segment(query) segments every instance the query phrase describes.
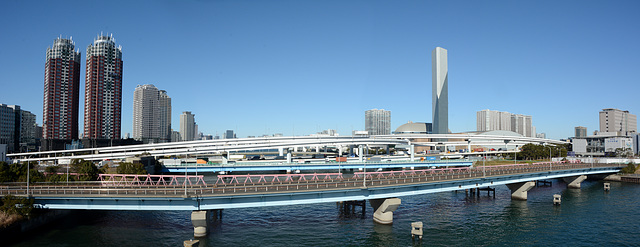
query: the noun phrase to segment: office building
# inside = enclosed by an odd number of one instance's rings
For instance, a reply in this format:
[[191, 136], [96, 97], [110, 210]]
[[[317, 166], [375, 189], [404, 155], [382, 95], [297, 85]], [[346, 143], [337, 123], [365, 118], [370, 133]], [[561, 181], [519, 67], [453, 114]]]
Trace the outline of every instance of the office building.
[[225, 134], [224, 135], [224, 139], [232, 139], [236, 138], [236, 135], [233, 130], [226, 130]]
[[148, 84], [146, 85], [138, 85], [134, 91], [133, 104], [133, 138], [146, 143], [155, 143], [168, 142], [172, 139], [170, 133], [171, 127], [171, 99], [164, 90], [158, 90], [154, 85]]
[[54, 42], [52, 47], [47, 48], [46, 55], [44, 87], [43, 112], [43, 139], [78, 139], [79, 103], [81, 54], [79, 50], [75, 50], [75, 43], [70, 39], [57, 38]]
[[445, 134], [449, 133], [448, 124], [448, 59], [447, 50], [437, 46], [432, 52], [432, 109], [433, 131], [434, 134]]
[[193, 114], [189, 111], [184, 111], [180, 116], [180, 131], [181, 141], [193, 141], [195, 137], [195, 125], [196, 127], [195, 119], [195, 115]]
[[627, 132], [637, 132], [637, 120], [636, 115], [628, 113], [630, 111], [624, 111], [617, 109], [607, 108], [599, 112], [599, 122], [600, 132], [619, 132], [623, 135], [626, 135]]
[[171, 130], [171, 142], [177, 142], [181, 141], [182, 137], [181, 139], [180, 132], [173, 130]]
[[85, 101], [84, 116], [84, 138], [89, 139], [121, 139], [121, 117], [122, 95], [122, 75], [123, 71], [122, 48], [116, 45], [115, 40], [112, 36], [99, 35], [87, 48], [86, 57]]
[[16, 148], [15, 144], [16, 140], [16, 117], [14, 109], [15, 107], [3, 104], [0, 104], [0, 144], [7, 144], [7, 151], [11, 154]]
[[365, 111], [365, 129], [369, 135], [390, 135], [390, 112], [383, 109], [373, 109]]
[[579, 127], [575, 127], [575, 136], [576, 138], [580, 138], [587, 137], [587, 128], [582, 126], [577, 126]]
[[6, 144], [8, 153], [19, 152], [36, 151], [35, 144], [36, 146], [37, 128], [35, 121], [35, 114], [21, 109], [20, 106], [0, 104], [0, 144]]

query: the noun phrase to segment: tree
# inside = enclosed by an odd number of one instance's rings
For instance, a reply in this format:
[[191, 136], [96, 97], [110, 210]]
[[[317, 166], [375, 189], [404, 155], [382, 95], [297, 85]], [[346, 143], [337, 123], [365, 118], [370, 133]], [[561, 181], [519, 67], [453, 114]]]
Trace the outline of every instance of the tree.
[[117, 168], [117, 173], [120, 174], [147, 174], [147, 173], [143, 165], [139, 163], [135, 163], [123, 162], [122, 164], [121, 162]]
[[29, 175], [29, 182], [39, 182], [44, 181], [44, 177], [42, 173], [38, 171], [36, 162], [29, 164], [30, 171], [27, 173], [27, 170], [28, 165], [25, 163], [20, 163], [8, 164], [5, 162], [0, 162], [0, 182], [27, 182], [27, 174]]
[[33, 208], [33, 203], [34, 201], [31, 197], [30, 199], [22, 197], [17, 197], [10, 195], [5, 195], [1, 201], [0, 210], [9, 214], [17, 214], [21, 216], [29, 216]]
[[78, 179], [80, 181], [96, 181], [98, 177], [99, 171], [95, 164], [89, 161], [86, 161], [82, 159], [74, 159], [71, 163], [72, 170], [79, 174]]
[[635, 164], [631, 163], [630, 163], [619, 172], [627, 174], [633, 174], [637, 170], [637, 166]]

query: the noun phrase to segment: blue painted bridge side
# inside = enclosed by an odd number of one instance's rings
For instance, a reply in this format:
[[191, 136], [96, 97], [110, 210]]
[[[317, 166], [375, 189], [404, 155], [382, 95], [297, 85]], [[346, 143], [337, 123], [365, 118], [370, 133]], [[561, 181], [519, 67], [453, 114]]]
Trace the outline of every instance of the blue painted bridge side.
[[[359, 169], [366, 165], [366, 169], [376, 169], [380, 168], [385, 169], [391, 169], [415, 167], [445, 167], [454, 166], [459, 167], [463, 166], [467, 167], [472, 166], [473, 162], [471, 161], [452, 161], [450, 162], [399, 162], [359, 163], [325, 163], [319, 164], [281, 163], [283, 164], [274, 163], [266, 165], [234, 165], [230, 164], [211, 166], [205, 166], [201, 165], [197, 167], [197, 172], [239, 172], [262, 171], [283, 171], [288, 170], [292, 171], [299, 170], [318, 170]], [[186, 168], [191, 173], [196, 172], [196, 166], [182, 166], [180, 167], [163, 167], [162, 172], [180, 173], [184, 173]]]
[[599, 168], [588, 168], [520, 174], [513, 174], [501, 176], [453, 180], [449, 181], [429, 182], [389, 186], [373, 186], [345, 189], [288, 192], [243, 194], [225, 194], [201, 197], [187, 197], [183, 196], [165, 197], [121, 196], [115, 197], [100, 196], [92, 197], [60, 197], [34, 196], [36, 204], [44, 208], [55, 209], [84, 209], [107, 210], [205, 210], [290, 205], [373, 199], [407, 196], [493, 186], [539, 180], [585, 175], [615, 173], [621, 168], [609, 167], [601, 167]]

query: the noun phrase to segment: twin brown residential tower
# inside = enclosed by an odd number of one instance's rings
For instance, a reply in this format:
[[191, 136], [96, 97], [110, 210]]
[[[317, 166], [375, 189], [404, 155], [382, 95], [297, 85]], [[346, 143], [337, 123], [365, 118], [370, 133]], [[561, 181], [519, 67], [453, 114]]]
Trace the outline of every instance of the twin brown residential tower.
[[[120, 139], [121, 132], [122, 78], [123, 69], [122, 48], [116, 45], [115, 40], [112, 36], [99, 35], [87, 48], [86, 70], [84, 100], [84, 139]], [[79, 50], [75, 50], [75, 43], [71, 39], [58, 38], [54, 42], [52, 47], [47, 49], [45, 73], [43, 109], [43, 139], [53, 140], [72, 139], [78, 139], [79, 99], [80, 70], [81, 54]]]

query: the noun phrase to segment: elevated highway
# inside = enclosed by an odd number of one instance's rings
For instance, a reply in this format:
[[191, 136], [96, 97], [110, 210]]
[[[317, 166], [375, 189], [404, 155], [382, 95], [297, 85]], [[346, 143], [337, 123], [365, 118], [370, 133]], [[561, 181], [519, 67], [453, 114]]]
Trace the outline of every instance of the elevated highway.
[[[282, 150], [292, 148], [319, 147], [342, 147], [396, 145], [451, 146], [468, 145], [517, 145], [521, 146], [527, 143], [561, 145], [567, 142], [547, 139], [524, 137], [463, 134], [404, 134], [400, 135], [385, 135], [361, 137], [353, 136], [305, 136], [283, 137], [247, 138], [178, 142], [151, 144], [68, 150], [7, 154], [9, 158], [20, 161], [57, 161], [63, 159], [81, 159], [97, 161], [119, 159], [143, 155], [148, 155], [157, 157], [164, 156], [219, 154], [251, 150], [277, 149]], [[441, 140], [437, 142], [426, 141], [422, 142], [411, 142], [418, 139], [425, 140]]]

